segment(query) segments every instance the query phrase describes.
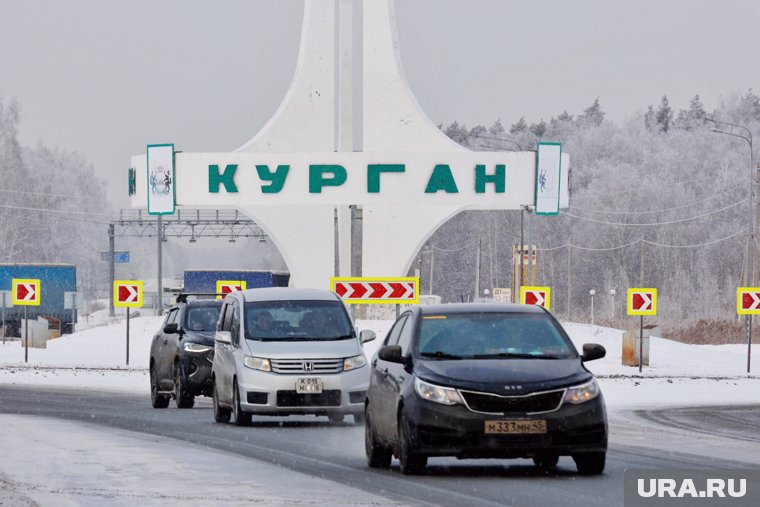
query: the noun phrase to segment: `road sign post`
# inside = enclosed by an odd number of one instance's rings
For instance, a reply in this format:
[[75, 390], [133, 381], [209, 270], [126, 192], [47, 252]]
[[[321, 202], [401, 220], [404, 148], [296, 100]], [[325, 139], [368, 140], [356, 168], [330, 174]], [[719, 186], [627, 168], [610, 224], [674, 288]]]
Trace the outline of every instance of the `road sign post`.
[[382, 277], [331, 277], [331, 289], [347, 304], [419, 304], [419, 277], [386, 278]]
[[27, 306], [39, 306], [41, 303], [41, 283], [39, 279], [14, 279], [12, 281], [12, 302], [14, 306], [24, 306], [24, 326], [25, 330], [24, 334], [25, 358], [25, 363], [28, 362], [28, 317]]
[[130, 309], [133, 307], [143, 307], [143, 282], [132, 280], [115, 280], [113, 288], [113, 299], [115, 307], [125, 307], [126, 311], [126, 365], [129, 366], [130, 332]]
[[760, 314], [760, 287], [739, 287], [737, 290], [737, 313], [740, 315], [746, 315], [747, 337], [747, 373], [751, 372], [751, 356], [752, 334], [752, 316], [756, 314]]
[[639, 357], [639, 372], [642, 372], [643, 366], [643, 330], [644, 316], [649, 315], [656, 315], [657, 305], [657, 288], [628, 288], [627, 311], [628, 315], [636, 316], [640, 316]]
[[520, 303], [525, 304], [541, 306], [547, 310], [550, 310], [551, 298], [551, 287], [524, 286], [520, 288]]

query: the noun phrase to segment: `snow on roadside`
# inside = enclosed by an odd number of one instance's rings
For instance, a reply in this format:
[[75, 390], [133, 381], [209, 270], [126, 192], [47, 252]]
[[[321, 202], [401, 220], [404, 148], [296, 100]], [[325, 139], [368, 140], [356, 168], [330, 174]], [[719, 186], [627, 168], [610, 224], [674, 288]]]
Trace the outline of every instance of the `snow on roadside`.
[[[600, 343], [608, 350], [605, 358], [587, 363], [587, 367], [599, 378], [609, 408], [622, 408], [731, 403], [760, 403], [760, 375], [746, 375], [746, 345], [688, 345], [661, 338], [652, 338], [650, 345], [651, 364], [639, 375], [638, 368], [621, 365], [623, 331], [585, 324], [567, 323], [565, 327], [578, 349], [585, 343]], [[126, 330], [124, 321], [88, 329], [50, 341], [47, 349], [29, 349], [29, 364], [23, 363], [24, 351], [17, 340], [0, 346], [0, 384], [82, 388], [90, 388], [147, 394], [149, 390], [147, 367], [151, 339], [161, 324], [161, 317], [141, 317], [130, 320], [130, 366], [126, 366]], [[394, 321], [386, 320], [360, 320], [355, 323], [361, 329], [373, 329], [378, 337], [364, 346], [366, 355], [372, 358]], [[755, 357], [752, 366], [753, 371], [760, 372], [760, 361]]]

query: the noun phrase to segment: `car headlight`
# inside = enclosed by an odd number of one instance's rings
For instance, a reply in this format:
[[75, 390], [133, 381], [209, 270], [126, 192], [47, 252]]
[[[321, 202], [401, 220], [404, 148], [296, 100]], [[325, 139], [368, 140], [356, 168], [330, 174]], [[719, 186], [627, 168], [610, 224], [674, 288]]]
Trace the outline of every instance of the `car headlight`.
[[419, 378], [415, 378], [414, 386], [415, 388], [415, 392], [422, 398], [426, 400], [441, 404], [448, 405], [463, 404], [463, 401], [460, 395], [456, 389], [434, 385], [421, 380]]
[[245, 366], [249, 368], [268, 372], [271, 371], [271, 367], [269, 359], [250, 356], [246, 356], [243, 361]]
[[563, 401], [574, 404], [579, 404], [590, 400], [598, 396], [600, 392], [599, 386], [594, 378], [592, 380], [583, 384], [568, 388]]
[[362, 354], [344, 359], [343, 370], [347, 371], [362, 367], [366, 364], [366, 357]]
[[201, 353], [205, 353], [213, 350], [213, 347], [208, 346], [197, 343], [185, 342], [183, 346], [184, 351], [188, 352]]

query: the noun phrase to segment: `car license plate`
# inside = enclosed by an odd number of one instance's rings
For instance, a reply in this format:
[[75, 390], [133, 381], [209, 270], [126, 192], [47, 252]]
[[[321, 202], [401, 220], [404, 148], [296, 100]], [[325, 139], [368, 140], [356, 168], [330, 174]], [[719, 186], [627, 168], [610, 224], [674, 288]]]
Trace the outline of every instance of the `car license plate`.
[[321, 378], [298, 378], [296, 384], [296, 392], [299, 394], [307, 394], [322, 393], [323, 387], [323, 383]]
[[547, 433], [547, 425], [546, 420], [487, 420], [485, 423], [485, 434], [540, 434]]

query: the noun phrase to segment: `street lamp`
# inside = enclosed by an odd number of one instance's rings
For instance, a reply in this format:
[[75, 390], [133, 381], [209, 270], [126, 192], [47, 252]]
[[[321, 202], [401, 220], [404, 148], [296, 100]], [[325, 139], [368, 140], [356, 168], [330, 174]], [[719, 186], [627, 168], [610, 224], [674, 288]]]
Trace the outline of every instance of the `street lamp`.
[[592, 288], [589, 292], [589, 293], [591, 300], [591, 324], [594, 325], [594, 296], [596, 295], [596, 291]]
[[[742, 139], [748, 143], [750, 151], [750, 166], [748, 206], [749, 212], [749, 229], [748, 233], [749, 243], [748, 259], [747, 280], [747, 285], [755, 286], [755, 274], [754, 263], [755, 253], [754, 224], [752, 212], [753, 188], [752, 188], [754, 180], [753, 139], [751, 131], [745, 126], [727, 122], [706, 118], [706, 120], [721, 125], [742, 129], [747, 135], [733, 133], [718, 129], [711, 129], [711, 132], [723, 134]], [[752, 329], [752, 315], [748, 314], [746, 319], [748, 352], [747, 357], [747, 373], [750, 373], [751, 359]]]
[[722, 134], [742, 139], [748, 143], [750, 151], [749, 191], [748, 203], [749, 219], [749, 230], [748, 232], [749, 244], [747, 278], [747, 285], [754, 286], [755, 282], [755, 278], [754, 259], [755, 255], [754, 232], [754, 226], [752, 210], [754, 170], [753, 161], [753, 139], [751, 131], [745, 126], [723, 121], [706, 118], [706, 120], [716, 124], [730, 126], [728, 127], [743, 129], [746, 135], [733, 133], [718, 129], [711, 129], [711, 132]]
[[[519, 294], [524, 280], [524, 266], [525, 260], [524, 255], [525, 251], [524, 238], [524, 211], [532, 211], [531, 205], [521, 205], [521, 221], [520, 250], [519, 281], [517, 285], [516, 290], [517, 294]], [[529, 259], [532, 261], [532, 258]], [[531, 252], [532, 255], [532, 249]]]
[[614, 297], [616, 294], [616, 290], [612, 288], [609, 292], [611, 299], [611, 313], [610, 311], [611, 316], [611, 320], [614, 320], [615, 312]]

